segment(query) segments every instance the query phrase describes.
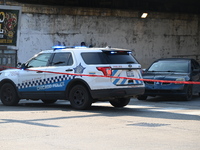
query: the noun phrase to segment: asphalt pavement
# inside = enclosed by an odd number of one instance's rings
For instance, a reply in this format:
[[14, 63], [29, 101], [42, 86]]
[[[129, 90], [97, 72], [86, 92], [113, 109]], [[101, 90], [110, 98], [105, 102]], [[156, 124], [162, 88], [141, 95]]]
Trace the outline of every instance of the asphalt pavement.
[[0, 103], [0, 111], [1, 115], [0, 120], [0, 150], [7, 150], [13, 149], [20, 150], [37, 150], [41, 149], [56, 150], [103, 150], [112, 150], [110, 149], [119, 150], [147, 150], [199, 150], [200, 144], [200, 97], [195, 96], [192, 101], [183, 101], [179, 98], [151, 97], [144, 101], [140, 101], [133, 98], [130, 103], [130, 104], [123, 108], [114, 108], [107, 102], [103, 102], [93, 103], [91, 110], [74, 110], [67, 101], [59, 101], [52, 105], [43, 104], [42, 101], [31, 101], [21, 100], [18, 106], [5, 106]]

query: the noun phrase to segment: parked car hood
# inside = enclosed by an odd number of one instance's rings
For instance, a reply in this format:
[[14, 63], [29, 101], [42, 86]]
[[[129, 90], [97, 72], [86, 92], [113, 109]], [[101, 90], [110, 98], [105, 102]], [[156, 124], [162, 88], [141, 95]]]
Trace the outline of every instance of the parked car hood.
[[171, 72], [144, 72], [142, 75], [144, 79], [149, 79], [164, 80], [176, 80], [178, 78], [184, 78], [186, 81], [189, 80], [189, 73], [185, 73]]

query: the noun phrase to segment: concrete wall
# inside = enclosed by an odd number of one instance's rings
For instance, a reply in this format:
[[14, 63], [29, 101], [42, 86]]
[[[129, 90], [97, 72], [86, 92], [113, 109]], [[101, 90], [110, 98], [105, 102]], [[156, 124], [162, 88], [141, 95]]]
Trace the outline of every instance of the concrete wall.
[[142, 65], [143, 68], [145, 68], [156, 59], [166, 57], [171, 57], [175, 55], [200, 55], [200, 46], [199, 42], [200, 36], [199, 15], [177, 14], [172, 14], [150, 13], [148, 19], [140, 19], [137, 13], [129, 11], [116, 11], [87, 9], [81, 12], [82, 8], [79, 9], [67, 10], [63, 8], [59, 11], [53, 7], [46, 7], [42, 9], [37, 8], [36, 10], [29, 6], [23, 6], [23, 11], [21, 18], [21, 30], [19, 39], [18, 54], [18, 60], [22, 63], [38, 52], [45, 49], [50, 49], [54, 45], [60, 44], [69, 45], [79, 45], [83, 40], [88, 45], [92, 44], [94, 46], [99, 47], [103, 47], [110, 45], [113, 47], [127, 48], [132, 50], [134, 55]]

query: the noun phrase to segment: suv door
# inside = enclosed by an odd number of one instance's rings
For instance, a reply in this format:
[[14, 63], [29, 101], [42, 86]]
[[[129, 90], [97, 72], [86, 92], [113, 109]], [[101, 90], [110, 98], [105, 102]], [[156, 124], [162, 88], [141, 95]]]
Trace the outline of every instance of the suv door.
[[42, 71], [45, 71], [47, 66], [48, 66], [49, 60], [52, 54], [50, 53], [41, 53], [34, 57], [29, 61], [25, 64], [25, 69], [22, 69], [19, 71], [18, 86], [19, 91], [22, 97], [23, 98], [36, 99], [40, 99], [45, 98], [45, 91], [46, 85], [45, 87], [46, 82], [44, 77], [45, 73]]
[[[66, 87], [70, 80], [71, 80], [76, 76], [65, 74], [66, 73], [74, 73], [75, 65], [73, 57], [71, 52], [58, 52], [60, 53], [55, 53], [52, 58], [52, 62], [51, 60], [50, 65], [47, 69], [47, 71], [45, 74], [45, 78], [47, 82], [47, 85], [45, 86], [49, 87], [45, 89], [45, 91], [47, 99], [54, 99], [65, 98], [65, 91]], [[57, 72], [55, 73], [48, 73], [48, 71], [53, 72]]]

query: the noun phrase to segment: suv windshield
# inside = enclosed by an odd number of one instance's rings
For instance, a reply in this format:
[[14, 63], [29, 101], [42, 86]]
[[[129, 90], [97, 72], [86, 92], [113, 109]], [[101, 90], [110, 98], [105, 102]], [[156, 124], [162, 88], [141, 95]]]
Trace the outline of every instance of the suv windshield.
[[26, 68], [39, 67], [43, 67], [47, 66], [49, 58], [50, 58], [51, 54], [52, 53], [43, 53], [41, 54], [40, 54], [30, 60], [26, 66], [28, 67]]
[[134, 63], [138, 63], [134, 57], [129, 53], [131, 52], [123, 51], [105, 51], [101, 52], [85, 52], [81, 54], [83, 59], [85, 63], [89, 65], [96, 64], [125, 64]]

